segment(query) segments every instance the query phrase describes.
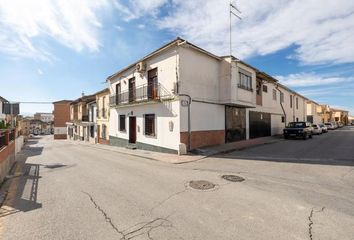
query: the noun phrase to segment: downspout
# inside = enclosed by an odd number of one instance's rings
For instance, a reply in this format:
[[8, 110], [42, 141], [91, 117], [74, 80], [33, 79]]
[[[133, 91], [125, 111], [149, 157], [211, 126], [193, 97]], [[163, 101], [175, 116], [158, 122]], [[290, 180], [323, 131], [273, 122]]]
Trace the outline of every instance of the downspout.
[[[284, 116], [284, 126], [286, 127], [287, 118], [286, 113], [281, 100], [281, 97], [278, 98], [280, 98], [279, 101], [280, 99], [280, 103]], [[276, 84], [276, 88], [279, 92], [281, 96], [282, 91], [281, 93], [281, 90], [279, 88], [279, 84]]]
[[186, 41], [181, 42], [183, 43], [178, 43], [177, 46], [177, 55], [179, 56], [176, 56], [176, 78], [177, 90], [177, 94], [178, 96], [187, 97], [188, 99], [188, 151], [190, 151], [192, 146], [191, 131], [191, 111], [190, 107], [192, 100], [191, 96], [187, 94], [179, 93], [181, 85], [179, 81], [179, 75], [180, 67], [179, 50], [178, 52], [179, 47], [185, 45], [186, 43]]

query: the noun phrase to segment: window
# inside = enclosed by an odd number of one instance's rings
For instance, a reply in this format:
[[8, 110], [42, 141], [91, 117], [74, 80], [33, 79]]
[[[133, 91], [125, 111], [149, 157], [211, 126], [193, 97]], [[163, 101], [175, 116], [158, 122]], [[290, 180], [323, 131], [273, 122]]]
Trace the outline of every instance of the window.
[[282, 123], [286, 122], [285, 121], [285, 116], [282, 116]]
[[293, 97], [294, 96], [290, 95], [290, 108], [294, 107], [292, 106], [293, 104]]
[[119, 115], [119, 131], [124, 132], [126, 131], [126, 120], [125, 115]]
[[296, 109], [298, 109], [298, 97], [296, 97]]
[[299, 120], [298, 116], [296, 119], [297, 123]]
[[273, 100], [275, 100], [276, 102], [277, 98], [277, 93], [275, 89], [273, 89]]
[[145, 117], [145, 135], [150, 136], [155, 136], [155, 114], [146, 114]]
[[282, 92], [280, 92], [280, 102], [283, 103], [284, 103], [284, 93]]
[[239, 82], [238, 86], [241, 88], [252, 91], [252, 80], [251, 73], [248, 72], [241, 69], [239, 69]]
[[268, 87], [265, 85], [263, 85], [263, 92], [267, 92], [266, 93], [268, 92]]

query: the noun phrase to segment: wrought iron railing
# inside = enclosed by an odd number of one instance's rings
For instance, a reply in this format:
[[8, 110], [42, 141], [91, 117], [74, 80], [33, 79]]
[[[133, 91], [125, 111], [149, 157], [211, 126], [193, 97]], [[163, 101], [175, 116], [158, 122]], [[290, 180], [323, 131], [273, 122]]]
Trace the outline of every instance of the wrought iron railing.
[[9, 131], [9, 141], [14, 141], [15, 139], [15, 130], [13, 129]]
[[82, 115], [82, 121], [84, 122], [88, 122], [89, 120], [89, 115]]
[[133, 89], [122, 92], [119, 94], [111, 95], [110, 98], [110, 105], [113, 106], [121, 105], [130, 104], [149, 101], [159, 101], [163, 98], [172, 96], [171, 95], [160, 83], [155, 83], [157, 84], [145, 84], [137, 87]]
[[0, 132], [0, 149], [4, 147], [5, 145], [6, 147], [6, 133], [4, 132]]

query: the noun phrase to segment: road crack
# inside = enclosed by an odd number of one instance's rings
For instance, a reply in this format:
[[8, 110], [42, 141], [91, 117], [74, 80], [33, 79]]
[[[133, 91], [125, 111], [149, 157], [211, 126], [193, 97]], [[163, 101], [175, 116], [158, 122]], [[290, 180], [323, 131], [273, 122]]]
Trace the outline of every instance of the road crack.
[[313, 240], [313, 226], [314, 222], [313, 221], [314, 213], [319, 213], [324, 211], [325, 209], [325, 207], [322, 207], [321, 210], [315, 211], [314, 208], [312, 208], [310, 214], [308, 218], [309, 222], [308, 227], [308, 232], [310, 240]]
[[86, 192], [82, 192], [87, 195], [92, 203], [95, 207], [103, 216], [105, 220], [111, 227], [114, 231], [120, 235], [120, 240], [130, 240], [142, 235], [146, 235], [149, 240], [153, 240], [152, 236], [151, 235], [152, 231], [158, 228], [174, 228], [173, 224], [172, 223], [169, 219], [170, 215], [166, 217], [159, 217], [155, 218], [152, 220], [135, 224], [130, 227], [129, 227], [124, 230], [120, 230], [120, 228], [114, 224], [112, 219], [106, 212], [97, 202], [92, 196], [92, 195]]

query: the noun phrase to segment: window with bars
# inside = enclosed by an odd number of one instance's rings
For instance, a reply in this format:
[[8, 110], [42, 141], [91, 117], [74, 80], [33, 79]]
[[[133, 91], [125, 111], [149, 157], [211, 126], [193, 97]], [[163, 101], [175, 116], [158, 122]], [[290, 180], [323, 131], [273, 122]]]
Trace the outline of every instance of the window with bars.
[[293, 106], [293, 97], [294, 96], [290, 95], [290, 108], [294, 107]]
[[252, 86], [252, 79], [251, 74], [241, 69], [240, 68], [239, 75], [239, 82], [238, 86], [243, 89], [253, 91]]
[[263, 92], [267, 92], [266, 93], [268, 92], [268, 87], [265, 85], [263, 85]]
[[275, 89], [273, 89], [273, 100], [276, 101], [277, 99], [277, 93]]
[[296, 109], [298, 109], [298, 97], [296, 97]]
[[124, 132], [126, 131], [126, 119], [125, 115], [119, 115], [119, 131]]
[[282, 92], [280, 92], [280, 99], [281, 103], [284, 103], [284, 93]]
[[145, 135], [149, 136], [153, 136], [157, 135], [155, 133], [155, 114], [147, 114], [144, 116], [145, 122]]

